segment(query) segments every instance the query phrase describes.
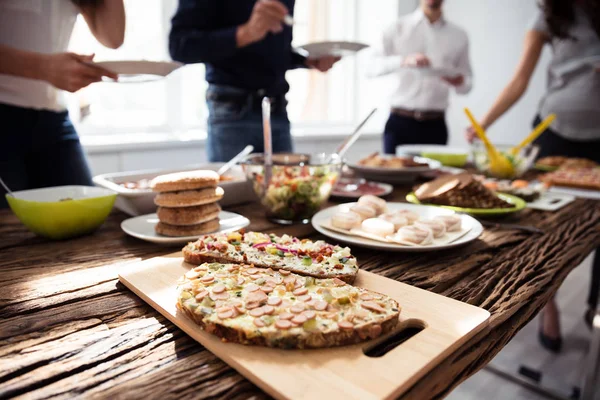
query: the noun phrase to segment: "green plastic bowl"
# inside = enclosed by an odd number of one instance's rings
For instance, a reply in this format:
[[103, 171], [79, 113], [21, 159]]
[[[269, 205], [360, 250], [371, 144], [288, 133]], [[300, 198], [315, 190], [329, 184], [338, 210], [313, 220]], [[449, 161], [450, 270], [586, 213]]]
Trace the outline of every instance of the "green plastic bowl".
[[6, 197], [10, 207], [22, 223], [34, 233], [52, 239], [65, 239], [87, 234], [97, 229], [106, 219], [111, 211], [116, 198], [117, 194], [110, 190], [96, 187], [78, 186], [61, 186], [13, 192], [15, 197], [7, 194]]
[[446, 153], [442, 153], [423, 151], [420, 156], [439, 161], [445, 166], [456, 167], [463, 167], [467, 163], [468, 157], [468, 153], [463, 154], [457, 153], [458, 154]]

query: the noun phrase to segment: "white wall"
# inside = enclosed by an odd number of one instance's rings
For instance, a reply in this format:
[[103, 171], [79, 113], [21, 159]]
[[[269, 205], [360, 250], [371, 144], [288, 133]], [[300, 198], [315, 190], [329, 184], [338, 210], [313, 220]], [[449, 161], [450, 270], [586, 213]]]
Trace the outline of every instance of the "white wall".
[[[491, 105], [504, 86], [510, 79], [519, 59], [525, 33], [535, 16], [537, 9], [536, 0], [446, 0], [444, 6], [445, 14], [447, 18], [463, 27], [469, 34], [472, 66], [474, 70], [475, 80], [472, 92], [466, 96], [453, 96], [448, 117], [448, 122], [451, 135], [451, 144], [465, 144], [463, 130], [468, 124], [463, 112], [465, 106], [470, 107], [476, 117], [481, 118]], [[500, 143], [516, 143], [529, 133], [533, 119], [536, 113], [539, 100], [544, 91], [546, 78], [545, 73], [549, 59], [549, 49], [546, 48], [525, 96], [508, 113], [488, 130], [493, 141]]]

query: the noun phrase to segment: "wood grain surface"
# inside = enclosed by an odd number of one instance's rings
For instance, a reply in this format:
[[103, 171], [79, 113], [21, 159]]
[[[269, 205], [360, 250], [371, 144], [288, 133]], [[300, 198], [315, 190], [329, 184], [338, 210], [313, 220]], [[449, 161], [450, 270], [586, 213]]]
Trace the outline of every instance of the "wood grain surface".
[[[128, 216], [115, 211], [95, 234], [73, 240], [56, 242], [37, 237], [20, 224], [10, 211], [0, 209], [0, 398], [156, 398], [165, 399], [190, 397], [231, 399], [264, 398], [268, 396], [164, 318], [118, 282], [116, 265], [174, 252], [179, 249], [162, 247], [125, 236], [118, 224]], [[501, 222], [535, 226], [544, 230], [544, 235], [488, 227], [480, 239], [464, 247], [431, 254], [390, 253], [353, 248], [362, 269], [484, 308], [491, 313], [489, 325], [410, 388], [403, 398], [418, 399], [439, 398], [488, 363], [503, 347], [551, 298], [570, 271], [600, 244], [600, 201], [578, 200], [555, 213], [526, 210]], [[309, 226], [281, 227], [267, 222], [258, 204], [248, 204], [230, 209], [251, 218], [251, 229], [314, 238], [321, 237]], [[402, 200], [404, 192], [397, 189], [389, 199]]]

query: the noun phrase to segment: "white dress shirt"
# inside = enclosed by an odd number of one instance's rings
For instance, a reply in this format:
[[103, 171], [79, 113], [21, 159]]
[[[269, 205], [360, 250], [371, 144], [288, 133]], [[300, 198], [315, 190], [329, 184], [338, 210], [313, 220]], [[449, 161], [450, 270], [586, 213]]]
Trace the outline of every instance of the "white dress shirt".
[[[28, 51], [44, 53], [66, 52], [79, 10], [70, 0], [0, 0], [0, 44]], [[36, 80], [0, 74], [0, 103], [8, 104], [28, 108], [61, 111], [66, 110], [65, 94], [48, 83], [40, 80]]]
[[470, 92], [472, 80], [472, 72], [469, 59], [469, 51], [468, 38], [466, 32], [456, 25], [442, 18], [431, 24], [420, 8], [414, 12], [401, 18], [395, 23], [384, 31], [382, 43], [375, 50], [375, 58], [370, 66], [369, 76], [373, 77], [393, 73], [398, 77], [398, 85], [391, 99], [391, 107], [420, 111], [443, 111], [448, 107], [449, 99], [449, 90], [452, 86], [440, 77], [432, 76], [427, 76], [417, 71], [401, 67], [405, 57], [417, 53], [422, 53], [428, 57], [432, 68], [449, 68], [456, 69], [464, 78], [463, 84], [455, 88], [457, 93], [464, 94]]

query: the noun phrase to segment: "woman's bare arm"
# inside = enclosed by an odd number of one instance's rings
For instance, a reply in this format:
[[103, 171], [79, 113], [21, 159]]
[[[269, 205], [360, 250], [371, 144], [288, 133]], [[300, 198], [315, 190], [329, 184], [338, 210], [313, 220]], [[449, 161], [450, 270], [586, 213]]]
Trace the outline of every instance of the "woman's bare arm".
[[123, 0], [101, 0], [93, 4], [84, 2], [80, 7], [81, 12], [92, 33], [101, 44], [109, 48], [115, 49], [121, 46], [124, 40], [125, 30], [125, 13]]

